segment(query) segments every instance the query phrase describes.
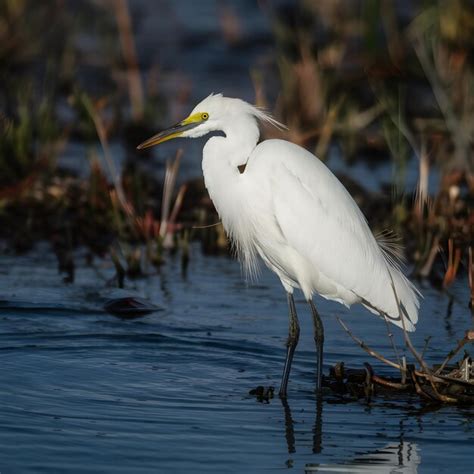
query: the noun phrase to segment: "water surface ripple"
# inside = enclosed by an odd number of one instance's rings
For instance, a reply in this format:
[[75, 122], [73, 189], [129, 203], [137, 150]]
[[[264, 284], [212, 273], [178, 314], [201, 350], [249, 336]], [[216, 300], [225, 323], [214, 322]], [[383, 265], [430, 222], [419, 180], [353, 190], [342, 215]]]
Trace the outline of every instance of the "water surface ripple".
[[[24, 257], [2, 257], [3, 265], [0, 274], [0, 362], [3, 368], [0, 389], [0, 472], [5, 473], [71, 472], [258, 473], [293, 468], [295, 472], [448, 472], [473, 472], [474, 410], [448, 406], [437, 410], [422, 406], [417, 398], [387, 399], [378, 396], [370, 407], [361, 402], [342, 403], [328, 393], [319, 404], [313, 392], [315, 357], [309, 313], [300, 296], [297, 301], [302, 327], [302, 337], [296, 355], [287, 404], [275, 398], [268, 404], [258, 402], [247, 393], [257, 385], [278, 385], [282, 368], [287, 327], [286, 299], [275, 277], [265, 271], [257, 285], [244, 285], [238, 264], [224, 257], [205, 257], [194, 247], [187, 279], [182, 277], [178, 259], [171, 258], [158, 274], [131, 283], [125, 290], [115, 290], [105, 284], [114, 269], [98, 262], [100, 268], [78, 267], [76, 283], [67, 286], [56, 272], [55, 259], [43, 250]], [[451, 313], [447, 315], [448, 297], [425, 287], [420, 323], [413, 340], [421, 348], [428, 333], [433, 336], [427, 356], [429, 363], [439, 359], [471, 323], [467, 307], [467, 282], [459, 281], [452, 291], [455, 298]], [[343, 332], [333, 317], [341, 314], [353, 331], [381, 353], [391, 356], [383, 325], [360, 306], [349, 312], [318, 298], [326, 329], [326, 368], [340, 360], [353, 367], [361, 367], [367, 357]], [[146, 298], [161, 310], [138, 319], [121, 319], [103, 311], [103, 305], [110, 297], [135, 296]], [[372, 361], [377, 371], [389, 370]]]

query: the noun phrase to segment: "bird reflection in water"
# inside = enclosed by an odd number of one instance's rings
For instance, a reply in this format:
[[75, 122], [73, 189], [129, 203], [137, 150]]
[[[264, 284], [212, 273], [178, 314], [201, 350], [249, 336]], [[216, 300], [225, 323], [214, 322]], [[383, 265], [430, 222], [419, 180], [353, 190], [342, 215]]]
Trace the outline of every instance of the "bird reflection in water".
[[[323, 464], [313, 463], [305, 465], [305, 474], [320, 473], [345, 472], [351, 474], [364, 474], [369, 472], [407, 474], [416, 474], [421, 460], [418, 446], [414, 443], [405, 441], [404, 437], [403, 422], [400, 426], [400, 438], [398, 443], [391, 443], [381, 449], [374, 450], [337, 464]], [[322, 424], [323, 402], [321, 395], [317, 395], [315, 401], [315, 421], [313, 427], [312, 452], [317, 455], [323, 451], [323, 428]], [[280, 398], [284, 413], [285, 429], [285, 437], [289, 454], [294, 454], [296, 450], [296, 440], [294, 427], [295, 423], [292, 414], [291, 408], [287, 398]], [[289, 467], [293, 466], [290, 458], [287, 462]]]
[[349, 461], [336, 464], [307, 464], [305, 467], [305, 474], [342, 472], [350, 474], [365, 474], [369, 473], [386, 474], [417, 474], [421, 459], [419, 449], [416, 443], [404, 441], [402, 437], [398, 444], [394, 443], [389, 444], [383, 448], [360, 455]]

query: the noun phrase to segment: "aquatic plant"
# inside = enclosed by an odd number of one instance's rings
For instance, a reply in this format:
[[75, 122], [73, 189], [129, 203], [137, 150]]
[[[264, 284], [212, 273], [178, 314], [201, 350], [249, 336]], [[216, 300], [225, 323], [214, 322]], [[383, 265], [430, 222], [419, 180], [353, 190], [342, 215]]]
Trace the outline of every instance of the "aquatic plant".
[[[161, 264], [163, 248], [175, 245], [176, 222], [185, 191], [183, 186], [174, 201], [174, 186], [179, 166], [179, 157], [166, 166], [164, 186], [138, 169], [127, 165], [119, 172], [109, 147], [110, 136], [122, 133], [127, 137], [132, 124], [141, 124], [145, 117], [151, 124], [160, 107], [148, 108], [144, 106], [146, 92], [142, 87], [134, 45], [132, 25], [127, 2], [122, 0], [113, 1], [113, 16], [106, 4], [86, 2], [80, 7], [53, 1], [39, 3], [28, 0], [2, 2], [0, 9], [0, 65], [4, 87], [0, 93], [0, 216], [4, 235], [17, 251], [28, 250], [40, 239], [49, 239], [58, 258], [59, 269], [67, 274], [66, 281], [74, 280], [73, 248], [84, 244], [95, 254], [103, 256], [111, 252], [114, 263], [121, 255], [128, 275], [136, 276], [143, 273], [143, 264]], [[84, 163], [89, 163], [90, 172], [84, 178], [58, 166], [58, 156], [71, 139], [86, 143]], [[146, 103], [153, 107], [157, 105], [157, 95], [152, 91], [148, 94]], [[122, 76], [118, 72], [124, 71], [128, 86], [128, 96], [122, 94]], [[43, 30], [52, 17], [56, 20], [47, 31]], [[104, 59], [99, 66], [94, 58], [97, 53]], [[101, 143], [102, 153], [97, 153], [97, 141]]]

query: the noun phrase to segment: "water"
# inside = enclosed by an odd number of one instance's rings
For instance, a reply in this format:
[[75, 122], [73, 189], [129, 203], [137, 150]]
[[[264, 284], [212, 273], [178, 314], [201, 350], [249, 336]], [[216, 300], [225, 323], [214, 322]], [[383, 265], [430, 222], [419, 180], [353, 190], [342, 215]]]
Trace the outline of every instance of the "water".
[[[281, 471], [292, 467], [293, 472], [448, 472], [473, 472], [474, 409], [453, 407], [433, 408], [423, 406], [416, 397], [376, 398], [369, 407], [363, 402], [340, 403], [334, 395], [325, 392], [323, 402], [318, 405], [314, 393], [314, 354], [309, 313], [300, 299], [297, 303], [303, 330], [290, 381], [288, 406], [276, 398], [266, 405], [247, 394], [256, 385], [277, 386], [282, 368], [287, 327], [286, 303], [283, 291], [273, 275], [264, 271], [259, 283], [245, 286], [237, 263], [225, 257], [204, 257], [194, 246], [187, 278], [182, 276], [178, 257], [170, 257], [159, 273], [130, 283], [125, 290], [113, 290], [105, 281], [113, 275], [112, 267], [98, 261], [94, 268], [79, 265], [76, 282], [67, 286], [55, 269], [55, 258], [42, 249], [23, 257], [2, 257], [0, 359], [3, 380], [0, 389], [0, 471], [5, 473], [72, 472], [254, 473]], [[360, 306], [348, 312], [333, 304], [317, 299], [326, 329], [326, 368], [342, 359], [348, 366], [360, 368], [368, 358], [340, 328], [333, 316], [340, 313], [353, 331], [381, 353], [391, 356], [383, 325]], [[420, 348], [427, 334], [434, 336], [427, 357], [429, 363], [441, 358], [470, 324], [467, 302], [467, 282], [460, 280], [452, 290], [455, 297], [451, 314], [447, 316], [448, 296], [425, 287], [420, 322], [413, 339]], [[162, 309], [150, 315], [132, 320], [121, 319], [104, 312], [102, 307], [107, 298], [133, 294], [147, 299]], [[378, 373], [389, 373], [388, 369], [371, 360]]]

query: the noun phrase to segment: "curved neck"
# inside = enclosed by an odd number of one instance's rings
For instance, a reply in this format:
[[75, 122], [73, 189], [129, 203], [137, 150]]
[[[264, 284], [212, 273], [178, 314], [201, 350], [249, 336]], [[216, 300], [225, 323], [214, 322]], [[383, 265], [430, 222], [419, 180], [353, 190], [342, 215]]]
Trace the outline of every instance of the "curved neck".
[[[259, 129], [255, 118], [250, 116], [243, 116], [229, 121], [222, 126], [225, 137], [223, 141], [219, 143], [220, 159], [225, 159], [230, 165], [235, 167], [246, 164], [250, 155], [256, 146], [260, 135]], [[225, 157], [221, 154], [225, 152]]]
[[222, 210], [230, 200], [238, 199], [239, 186], [245, 174], [240, 174], [238, 166], [246, 164], [259, 139], [259, 129], [256, 121], [251, 115], [230, 120], [221, 126], [221, 130], [225, 133], [225, 137], [219, 136], [210, 138], [204, 146], [202, 166], [205, 184], [218, 212], [222, 216]]

